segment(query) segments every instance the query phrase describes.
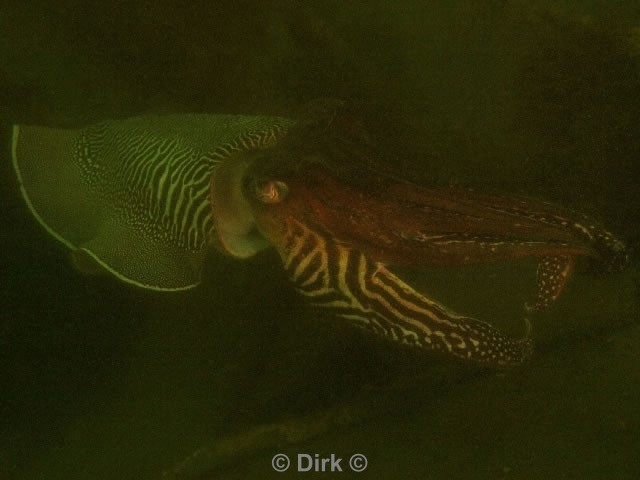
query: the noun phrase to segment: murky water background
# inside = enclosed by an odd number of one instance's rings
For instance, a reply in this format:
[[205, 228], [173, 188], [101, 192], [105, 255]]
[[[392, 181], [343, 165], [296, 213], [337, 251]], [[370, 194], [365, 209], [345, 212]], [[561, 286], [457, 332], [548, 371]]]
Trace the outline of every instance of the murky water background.
[[[634, 479], [640, 477], [640, 330], [638, 319], [638, 258], [640, 210], [640, 10], [635, 2], [483, 2], [461, 1], [405, 2], [277, 2], [275, 6], [260, 2], [103, 2], [66, 0], [54, 3], [32, 1], [0, 7], [0, 118], [2, 133], [0, 244], [0, 477], [11, 479], [156, 479], [201, 447], [234, 432], [343, 405], [378, 405], [361, 419], [306, 442], [247, 455], [217, 471], [187, 478], [297, 478], [294, 472], [275, 474], [270, 465], [274, 453], [366, 454], [370, 465], [360, 478], [496, 479], [581, 478]], [[577, 274], [552, 312], [533, 319], [539, 350], [528, 366], [501, 374], [479, 371], [398, 349], [333, 323], [314, 318], [289, 288], [275, 256], [268, 252], [246, 263], [213, 257], [202, 288], [187, 293], [164, 295], [132, 289], [109, 278], [82, 278], [68, 266], [67, 253], [32, 220], [19, 197], [9, 163], [8, 128], [12, 122], [65, 126], [148, 113], [199, 112], [292, 115], [306, 101], [325, 96], [347, 98], [358, 106], [378, 145], [395, 161], [398, 172], [422, 184], [455, 183], [546, 198], [595, 216], [626, 240], [632, 249], [632, 266], [622, 275], [596, 277]], [[411, 283], [453, 308], [492, 321], [515, 334], [523, 332], [521, 305], [533, 287], [534, 264], [523, 263], [406, 274]]]

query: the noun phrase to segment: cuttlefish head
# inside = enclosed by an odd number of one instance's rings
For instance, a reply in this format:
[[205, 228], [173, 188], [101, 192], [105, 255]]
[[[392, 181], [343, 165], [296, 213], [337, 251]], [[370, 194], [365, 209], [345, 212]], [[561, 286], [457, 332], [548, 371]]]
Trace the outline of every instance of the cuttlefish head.
[[351, 246], [365, 253], [371, 261], [401, 265], [438, 264], [438, 254], [424, 240], [428, 232], [427, 218], [435, 200], [432, 193], [413, 184], [394, 178], [374, 156], [366, 133], [357, 119], [348, 116], [328, 115], [299, 122], [275, 147], [247, 152], [229, 159], [217, 169], [211, 180], [211, 202], [219, 246], [228, 253], [239, 258], [247, 258], [266, 247], [275, 246], [282, 255], [287, 251], [287, 239], [294, 225], [300, 225], [333, 242]]
[[[210, 197], [217, 238], [215, 243], [227, 253], [239, 258], [246, 258], [267, 247], [280, 245], [287, 223], [294, 218], [301, 222], [321, 229], [327, 215], [345, 201], [365, 212], [369, 204], [361, 197], [359, 202], [351, 202], [350, 195], [359, 195], [368, 188], [362, 182], [365, 172], [374, 179], [366, 165], [358, 163], [364, 156], [360, 149], [367, 140], [366, 134], [357, 119], [337, 115], [334, 104], [330, 104], [319, 113], [315, 112], [290, 129], [286, 137], [270, 148], [246, 151], [228, 159], [217, 168], [211, 180]], [[374, 192], [369, 192], [369, 198], [378, 202], [381, 197]], [[337, 218], [345, 218], [341, 211]], [[355, 182], [360, 185], [349, 186]]]
[[424, 218], [439, 200], [421, 188], [394, 178], [377, 167], [358, 123], [348, 118], [331, 117], [328, 121], [303, 123], [295, 128], [274, 148], [247, 153], [229, 161], [215, 174], [211, 184], [211, 197], [219, 243], [228, 253], [240, 257], [247, 257], [268, 246], [276, 247], [289, 278], [297, 290], [314, 306], [333, 316], [400, 343], [443, 352], [463, 359], [494, 365], [518, 364], [528, 357], [531, 347], [528, 338], [518, 340], [510, 339], [487, 323], [455, 313], [416, 291], [387, 269], [386, 265], [437, 265], [442, 246], [433, 246], [426, 241], [428, 223]]
[[[329, 125], [320, 126], [315, 122], [298, 125], [276, 146], [269, 149], [246, 152], [228, 160], [217, 169], [211, 180], [211, 201], [218, 243], [227, 253], [243, 259], [268, 246], [275, 246], [281, 253], [286, 246], [285, 238], [293, 222], [330, 236], [334, 241], [359, 243], [362, 248], [381, 233], [373, 230], [384, 223], [379, 218], [379, 209], [387, 209], [390, 215], [394, 209], [384, 198], [384, 191], [391, 179], [377, 174], [361, 161], [363, 154], [347, 139], [333, 135]], [[365, 224], [368, 217], [370, 224]]]

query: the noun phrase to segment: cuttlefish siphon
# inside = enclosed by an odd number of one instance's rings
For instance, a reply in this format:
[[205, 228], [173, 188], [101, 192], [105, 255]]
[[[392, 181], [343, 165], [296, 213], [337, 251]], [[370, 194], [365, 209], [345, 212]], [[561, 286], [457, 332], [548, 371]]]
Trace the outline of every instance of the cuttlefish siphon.
[[179, 291], [199, 285], [204, 257], [217, 250], [243, 260], [266, 248], [276, 248], [292, 286], [315, 308], [393, 341], [492, 366], [518, 365], [528, 358], [533, 347], [530, 335], [512, 339], [487, 322], [456, 313], [412, 288], [389, 270], [388, 266], [450, 266], [538, 257], [537, 292], [527, 308], [543, 311], [559, 296], [571, 274], [577, 256], [583, 256], [609, 270], [620, 270], [628, 260], [623, 243], [589, 218], [541, 201], [444, 187], [426, 188], [395, 177], [381, 166], [358, 120], [336, 108], [295, 120], [280, 117], [194, 114], [140, 117], [106, 122], [79, 129], [59, 129], [20, 125], [13, 126], [12, 158], [23, 198], [37, 221], [53, 236], [72, 250], [74, 258], [88, 259], [124, 282], [152, 290]]

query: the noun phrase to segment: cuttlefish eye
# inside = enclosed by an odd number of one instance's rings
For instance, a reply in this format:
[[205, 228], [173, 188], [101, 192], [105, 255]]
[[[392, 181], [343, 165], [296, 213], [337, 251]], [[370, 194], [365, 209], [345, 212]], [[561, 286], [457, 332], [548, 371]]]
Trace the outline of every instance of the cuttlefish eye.
[[273, 204], [281, 202], [285, 199], [289, 192], [289, 187], [285, 182], [276, 180], [269, 180], [262, 182], [256, 183], [254, 190], [255, 197], [261, 202], [267, 204]]

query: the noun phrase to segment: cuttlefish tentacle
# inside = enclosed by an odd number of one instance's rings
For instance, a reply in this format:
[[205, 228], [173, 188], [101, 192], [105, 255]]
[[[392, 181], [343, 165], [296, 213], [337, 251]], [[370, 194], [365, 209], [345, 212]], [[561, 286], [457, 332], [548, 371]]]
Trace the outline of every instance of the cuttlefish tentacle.
[[568, 255], [544, 256], [538, 264], [537, 271], [537, 282], [536, 280], [537, 291], [535, 299], [532, 303], [527, 303], [525, 307], [527, 311], [543, 311], [547, 309], [555, 302], [562, 292], [572, 273], [575, 263], [575, 257]]

